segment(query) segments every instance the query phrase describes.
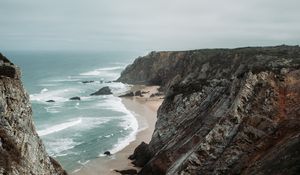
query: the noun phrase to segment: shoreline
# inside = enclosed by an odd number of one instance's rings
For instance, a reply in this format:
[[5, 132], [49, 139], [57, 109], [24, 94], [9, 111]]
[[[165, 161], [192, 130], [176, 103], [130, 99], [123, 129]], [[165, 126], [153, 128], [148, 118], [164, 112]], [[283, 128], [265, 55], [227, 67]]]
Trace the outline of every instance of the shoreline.
[[139, 90], [147, 92], [149, 93], [143, 94], [143, 97], [138, 96], [130, 97], [121, 97], [122, 102], [127, 109], [132, 113], [138, 122], [138, 130], [136, 134], [135, 139], [131, 142], [124, 148], [111, 156], [100, 157], [95, 159], [91, 160], [86, 164], [77, 172], [72, 172], [69, 174], [76, 175], [96, 175], [100, 174], [113, 175], [120, 175], [113, 170], [135, 169], [139, 170], [139, 168], [133, 166], [128, 158], [133, 153], [135, 148], [142, 142], [148, 143], [151, 139], [154, 130], [157, 117], [157, 111], [163, 100], [160, 96], [150, 97], [150, 95], [156, 93], [158, 86], [150, 86], [136, 85], [131, 87], [131, 91], [135, 91]]

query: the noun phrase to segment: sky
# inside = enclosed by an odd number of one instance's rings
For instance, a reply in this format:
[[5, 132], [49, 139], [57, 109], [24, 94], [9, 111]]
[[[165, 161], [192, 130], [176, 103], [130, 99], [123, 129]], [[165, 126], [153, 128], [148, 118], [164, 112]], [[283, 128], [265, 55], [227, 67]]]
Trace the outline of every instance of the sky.
[[296, 45], [300, 44], [300, 0], [195, 0], [79, 0], [0, 0], [0, 50], [55, 50], [132, 51], [173, 50], [185, 50], [205, 48], [227, 48], [251, 46], [279, 45], [283, 44]]

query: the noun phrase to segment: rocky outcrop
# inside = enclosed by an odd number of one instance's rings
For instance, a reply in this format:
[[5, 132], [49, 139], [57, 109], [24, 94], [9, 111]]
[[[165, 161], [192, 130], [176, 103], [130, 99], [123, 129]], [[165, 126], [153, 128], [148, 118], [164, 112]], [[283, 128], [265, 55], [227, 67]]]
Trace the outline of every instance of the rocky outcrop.
[[73, 100], [74, 101], [75, 100], [80, 101], [82, 99], [80, 97], [76, 96], [74, 97], [72, 97], [68, 100]]
[[133, 151], [135, 152], [131, 155], [130, 155], [128, 159], [133, 160], [135, 160], [131, 163], [134, 164], [136, 166], [141, 167], [145, 165], [149, 160], [151, 157], [152, 156], [150, 151], [149, 148], [148, 144], [147, 144], [144, 142], [143, 142]]
[[89, 95], [93, 96], [104, 95], [108, 95], [112, 94], [111, 89], [107, 86], [104, 87], [95, 92]]
[[0, 156], [0, 174], [15, 175], [33, 174], [38, 175], [42, 174], [49, 175], [57, 175], [66, 174], [66, 173], [57, 162], [46, 153], [45, 148], [36, 132], [32, 119], [32, 110], [29, 101], [28, 95], [24, 90], [20, 79], [21, 77], [19, 69], [10, 62], [7, 58], [0, 54]]
[[166, 93], [165, 99], [158, 111], [158, 118], [153, 135], [148, 147], [151, 153], [150, 157], [139, 173], [143, 175], [178, 174], [209, 174], [298, 174], [300, 170], [300, 70], [300, 48], [296, 46], [278, 46], [274, 47], [261, 47], [230, 49], [209, 49], [189, 51], [169, 52], [153, 52], [146, 56], [136, 59], [134, 63], [125, 69], [117, 81], [136, 84], [148, 84], [161, 85]]

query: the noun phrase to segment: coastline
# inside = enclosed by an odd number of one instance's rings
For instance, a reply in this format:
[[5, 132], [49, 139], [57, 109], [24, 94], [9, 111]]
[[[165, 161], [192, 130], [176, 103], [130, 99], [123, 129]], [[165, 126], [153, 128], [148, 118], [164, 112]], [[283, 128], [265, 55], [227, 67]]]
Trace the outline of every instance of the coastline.
[[148, 143], [151, 139], [155, 126], [157, 114], [157, 111], [163, 100], [160, 96], [150, 97], [150, 95], [156, 93], [158, 86], [148, 86], [138, 85], [132, 87], [130, 91], [135, 91], [139, 90], [147, 92], [149, 93], [143, 94], [143, 97], [138, 96], [130, 97], [122, 97], [122, 102], [127, 109], [134, 115], [138, 122], [138, 130], [135, 140], [131, 142], [123, 149], [119, 151], [111, 156], [100, 157], [96, 159], [90, 161], [82, 167], [79, 171], [71, 173], [69, 174], [78, 175], [96, 175], [100, 174], [113, 175], [117, 175], [120, 173], [114, 172], [115, 169], [119, 170], [130, 169], [139, 169], [133, 166], [128, 158], [133, 153], [135, 148], [142, 142]]

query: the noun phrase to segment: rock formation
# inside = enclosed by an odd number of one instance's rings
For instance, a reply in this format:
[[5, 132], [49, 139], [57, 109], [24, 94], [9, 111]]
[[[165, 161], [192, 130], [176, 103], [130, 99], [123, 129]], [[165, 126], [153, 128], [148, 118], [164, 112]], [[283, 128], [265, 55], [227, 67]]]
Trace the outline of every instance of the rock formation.
[[28, 95], [24, 90], [20, 78], [20, 72], [18, 68], [10, 62], [7, 58], [0, 54], [0, 128], [0, 174], [13, 175], [22, 175], [26, 174], [42, 175], [40, 174], [49, 175], [61, 175], [66, 173], [57, 162], [46, 153], [45, 148], [36, 132], [32, 119], [32, 110], [29, 101]]
[[75, 100], [80, 101], [82, 99], [80, 97], [76, 96], [74, 97], [72, 97], [68, 100]]
[[111, 89], [107, 86], [104, 87], [95, 92], [89, 95], [93, 96], [104, 95], [108, 95], [112, 94]]
[[[137, 59], [123, 71], [118, 81], [134, 84], [147, 84], [160, 85], [166, 94], [166, 98], [158, 111], [158, 118], [153, 135], [148, 147], [151, 155], [143, 166], [139, 174], [144, 175], [154, 175], [167, 174], [171, 175], [218, 174], [299, 174], [300, 170], [300, 56], [300, 46], [283, 46], [272, 47], [252, 47], [232, 49], [208, 49], [188, 51], [168, 52], [153, 52], [146, 56]], [[135, 152], [135, 156], [144, 156]]]

